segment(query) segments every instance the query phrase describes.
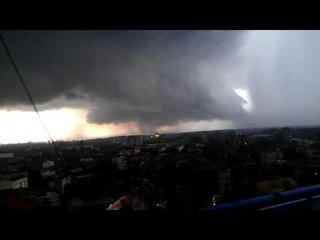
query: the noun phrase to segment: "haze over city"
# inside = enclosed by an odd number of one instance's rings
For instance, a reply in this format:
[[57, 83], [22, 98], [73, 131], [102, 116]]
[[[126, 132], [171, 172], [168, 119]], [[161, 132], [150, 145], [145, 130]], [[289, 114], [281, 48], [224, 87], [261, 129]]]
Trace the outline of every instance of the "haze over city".
[[[131, 134], [150, 134], [156, 132], [173, 132], [206, 130], [320, 124], [319, 87], [320, 31], [151, 31], [147, 31], [1, 31], [3, 36], [40, 112], [41, 117], [55, 140], [81, 139]], [[48, 141], [47, 136], [31, 106], [2, 45], [0, 51], [0, 143], [8, 143], [38, 141]]]

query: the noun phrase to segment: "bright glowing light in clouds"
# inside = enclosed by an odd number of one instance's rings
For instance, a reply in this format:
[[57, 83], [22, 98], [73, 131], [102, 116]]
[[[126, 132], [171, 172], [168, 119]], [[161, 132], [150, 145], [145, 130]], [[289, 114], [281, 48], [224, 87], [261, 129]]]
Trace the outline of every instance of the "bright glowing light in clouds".
[[[138, 127], [135, 123], [107, 124], [95, 124], [87, 122], [87, 118], [88, 110], [71, 108], [63, 108], [58, 110], [48, 110], [40, 112], [41, 117], [52, 136], [54, 140], [74, 140], [90, 138], [108, 137], [118, 135], [140, 134]], [[39, 120], [36, 114], [32, 111], [4, 110], [0, 110], [0, 143], [10, 143], [35, 142], [39, 142], [48, 141], [48, 137]], [[223, 129], [233, 127], [233, 123], [229, 121], [215, 120], [209, 121], [196, 121], [180, 123], [174, 126], [163, 126], [158, 128], [158, 131], [163, 132], [173, 132], [196, 131], [204, 130]]]
[[[102, 125], [88, 123], [86, 119], [88, 111], [83, 109], [77, 109], [64, 108], [57, 110], [49, 110], [40, 112], [41, 117], [45, 123], [54, 140], [70, 139], [70, 140], [86, 138], [105, 137], [129, 133], [134, 134], [138, 132], [137, 127], [133, 124], [129, 123], [125, 124], [100, 124]], [[6, 143], [46, 141], [49, 140], [38, 118], [34, 112], [31, 112], [0, 110], [0, 143]]]
[[243, 109], [244, 109], [249, 112], [252, 110], [252, 105], [250, 97], [248, 90], [244, 89], [234, 89], [235, 93], [243, 99], [246, 103], [245, 103], [242, 105]]

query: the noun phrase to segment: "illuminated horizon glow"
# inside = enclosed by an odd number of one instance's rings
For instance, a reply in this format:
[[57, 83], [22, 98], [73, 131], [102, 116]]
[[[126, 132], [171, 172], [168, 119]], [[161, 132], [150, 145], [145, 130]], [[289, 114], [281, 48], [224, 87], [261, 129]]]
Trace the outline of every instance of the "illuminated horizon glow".
[[[135, 134], [140, 133], [136, 125], [132, 123], [110, 124], [100, 124], [88, 123], [86, 117], [89, 111], [84, 109], [62, 108], [58, 110], [51, 110], [41, 111], [40, 115], [52, 137], [55, 141], [62, 140], [73, 140], [104, 137], [107, 137], [124, 134]], [[38, 142], [45, 142], [49, 140], [36, 114], [31, 111], [23, 111], [2, 109], [0, 112], [0, 143], [4, 144], [11, 143]]]
[[245, 102], [246, 103], [242, 104], [243, 109], [247, 111], [247, 112], [251, 112], [252, 110], [252, 104], [249, 92], [247, 89], [243, 89], [237, 88], [238, 89], [234, 89], [235, 93], [242, 98]]
[[[139, 129], [136, 123], [132, 122], [115, 124], [114, 123], [102, 124], [88, 123], [87, 118], [88, 110], [77, 108], [62, 108], [55, 110], [47, 110], [39, 112], [41, 117], [52, 137], [54, 141], [64, 140], [62, 141], [99, 138], [126, 135], [142, 134]], [[35, 142], [47, 142], [49, 139], [35, 112], [31, 111], [27, 111], [0, 109], [0, 144]], [[198, 121], [181, 122], [171, 126], [161, 126], [156, 129], [156, 131], [165, 132], [186, 132], [195, 131], [216, 130], [230, 128], [234, 127], [233, 122], [215, 119], [214, 120]]]

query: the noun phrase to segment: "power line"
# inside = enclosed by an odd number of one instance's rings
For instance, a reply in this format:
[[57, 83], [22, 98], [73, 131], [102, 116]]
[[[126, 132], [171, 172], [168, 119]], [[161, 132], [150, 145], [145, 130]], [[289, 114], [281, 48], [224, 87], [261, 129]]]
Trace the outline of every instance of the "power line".
[[33, 108], [37, 115], [41, 123], [49, 138], [52, 144], [54, 144], [53, 138], [52, 138], [50, 133], [42, 120], [38, 110], [36, 106], [32, 96], [28, 88], [19, 71], [8, 48], [8, 47], [5, 42], [4, 39], [0, 33], [0, 39], [9, 58], [18, 76], [18, 78], [20, 81], [25, 91], [26, 92], [30, 102], [32, 104]]

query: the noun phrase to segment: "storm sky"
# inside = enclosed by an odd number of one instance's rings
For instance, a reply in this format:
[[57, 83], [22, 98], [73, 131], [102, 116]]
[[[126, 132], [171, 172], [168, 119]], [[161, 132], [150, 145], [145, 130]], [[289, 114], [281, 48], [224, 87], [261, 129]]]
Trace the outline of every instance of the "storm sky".
[[[190, 131], [229, 128], [319, 124], [320, 120], [320, 77], [320, 31], [151, 31], [1, 31], [21, 73], [31, 92], [37, 105], [55, 138], [84, 138], [122, 134], [149, 134], [158, 131]], [[0, 141], [7, 141], [1, 135], [4, 128], [8, 136], [15, 130], [16, 141], [40, 140], [45, 138], [42, 132], [38, 138], [31, 138], [32, 131], [43, 131], [35, 116], [31, 121], [31, 108], [26, 95], [2, 46], [0, 46], [0, 124]], [[28, 133], [21, 130], [17, 131], [18, 126], [26, 130], [28, 121], [34, 123]], [[65, 119], [70, 119], [68, 128]], [[12, 118], [19, 120], [12, 124]]]

